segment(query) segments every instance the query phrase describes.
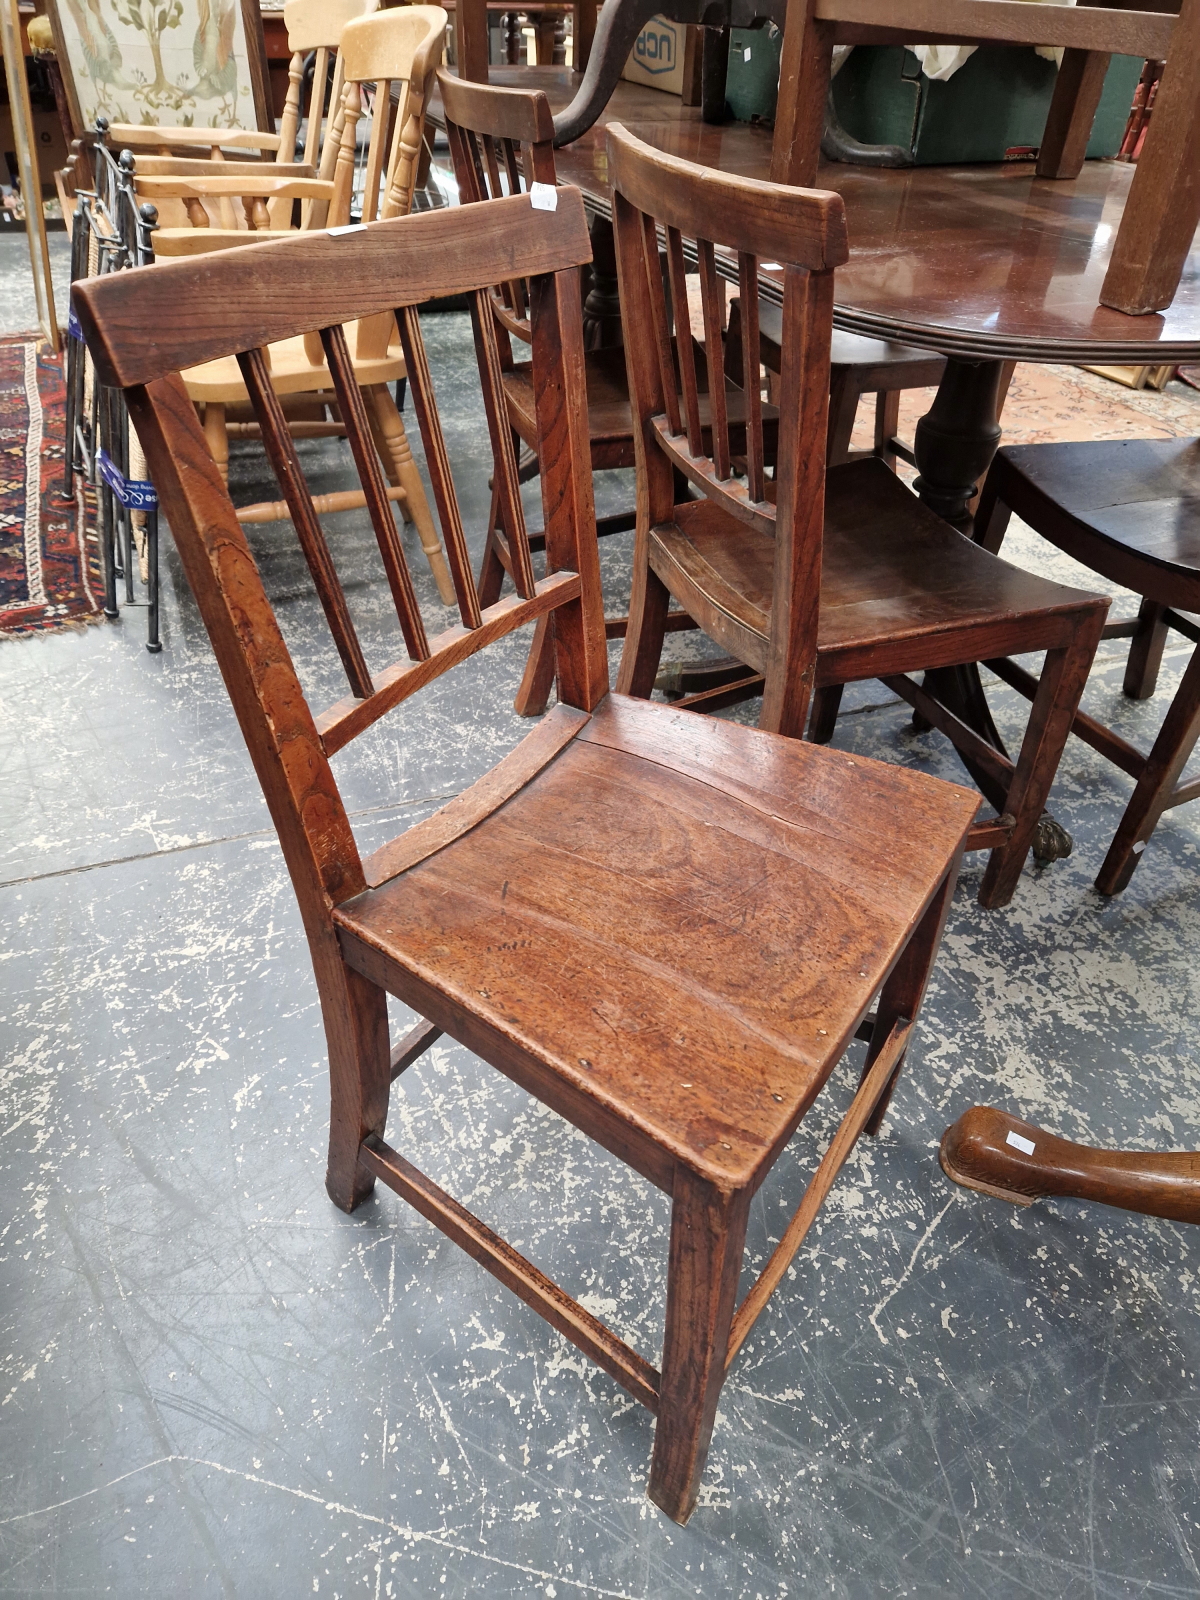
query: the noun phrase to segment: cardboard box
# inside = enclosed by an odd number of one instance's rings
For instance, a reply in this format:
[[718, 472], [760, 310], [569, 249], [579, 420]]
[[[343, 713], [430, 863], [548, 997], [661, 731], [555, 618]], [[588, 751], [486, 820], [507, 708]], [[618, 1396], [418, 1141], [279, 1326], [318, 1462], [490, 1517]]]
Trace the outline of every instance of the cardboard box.
[[636, 39], [622, 75], [625, 80], [681, 96], [683, 91], [685, 32], [685, 25], [655, 16], [643, 29]]

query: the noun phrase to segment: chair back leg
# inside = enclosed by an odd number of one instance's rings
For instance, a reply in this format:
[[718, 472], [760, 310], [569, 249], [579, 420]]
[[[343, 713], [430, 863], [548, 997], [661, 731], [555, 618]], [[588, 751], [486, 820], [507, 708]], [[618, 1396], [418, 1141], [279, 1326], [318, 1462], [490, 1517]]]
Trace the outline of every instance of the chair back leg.
[[1141, 855], [1164, 810], [1169, 808], [1177, 782], [1200, 735], [1200, 646], [1192, 656], [1109, 849], [1095, 885], [1099, 893], [1110, 896], [1121, 892], [1129, 884]]

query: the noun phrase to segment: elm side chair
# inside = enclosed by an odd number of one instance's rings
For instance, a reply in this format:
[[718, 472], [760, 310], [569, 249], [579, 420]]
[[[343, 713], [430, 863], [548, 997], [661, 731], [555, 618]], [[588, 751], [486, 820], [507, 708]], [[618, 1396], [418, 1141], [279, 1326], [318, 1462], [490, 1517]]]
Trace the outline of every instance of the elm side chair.
[[[638, 508], [629, 625], [618, 680], [620, 692], [648, 698], [656, 682], [669, 600], [676, 599], [707, 634], [763, 680], [760, 726], [799, 739], [816, 690], [814, 738], [823, 743], [845, 683], [878, 678], [951, 739], [998, 814], [974, 827], [967, 848], [991, 850], [978, 897], [986, 908], [1008, 904], [1032, 844], [1103, 625], [1108, 600], [1027, 574], [984, 551], [924, 506], [879, 458], [825, 468], [834, 268], [847, 258], [847, 244], [817, 272], [805, 266], [806, 235], [786, 225], [792, 196], [812, 193], [707, 170], [656, 150], [613, 122], [606, 133], [626, 349], [638, 433]], [[709, 347], [719, 348], [720, 309], [715, 247], [736, 252], [746, 360], [745, 474], [737, 475], [720, 385], [712, 385], [712, 455], [697, 429], [691, 346], [682, 341], [677, 375], [665, 351], [665, 296], [657, 254], [658, 228], [665, 230], [670, 273], [676, 282], [684, 270], [684, 238], [695, 242]], [[1015, 765], [908, 674], [1007, 654], [1046, 650], [1041, 682]], [[785, 263], [779, 429], [803, 427], [802, 473], [781, 462], [768, 478], [757, 410], [757, 333], [745, 311], [758, 306], [758, 257]], [[676, 503], [674, 472], [682, 471], [702, 497]], [[797, 545], [805, 547], [803, 580], [797, 590]], [[676, 704], [708, 709], [703, 692]], [[994, 647], [1000, 637], [1014, 641], [1003, 653]]]
[[[493, 87], [464, 80], [442, 68], [438, 75], [448, 140], [461, 203], [486, 202], [536, 183], [556, 185], [552, 111], [544, 92]], [[514, 358], [513, 340], [526, 347], [530, 339], [527, 288], [520, 280], [509, 280], [494, 287], [490, 306], [496, 322], [502, 386], [515, 445], [531, 453], [521, 461], [522, 481], [537, 472], [535, 403], [532, 362]], [[635, 467], [632, 418], [623, 350], [618, 347], [586, 351], [585, 363], [592, 470]], [[548, 617], [539, 621], [514, 706], [519, 715], [541, 716], [553, 684], [554, 662]], [[486, 606], [498, 599], [512, 563], [505, 531], [508, 509], [499, 500], [495, 483], [479, 582], [481, 603]], [[630, 531], [636, 523], [633, 509], [596, 519], [598, 537]], [[605, 619], [608, 638], [623, 637], [628, 620], [624, 615]], [[673, 630], [696, 626], [685, 614], [675, 612], [668, 621]], [[529, 547], [536, 552], [544, 546], [544, 534], [532, 531]]]
[[[579, 269], [591, 255], [582, 196], [564, 187], [553, 212], [533, 211], [528, 195], [399, 218], [350, 235], [314, 234], [82, 284], [74, 301], [102, 380], [123, 389], [279, 835], [309, 941], [328, 1041], [331, 1093], [328, 1193], [352, 1211], [381, 1179], [481, 1263], [658, 1416], [648, 1493], [677, 1522], [693, 1511], [725, 1372], [798, 1247], [858, 1135], [877, 1129], [907, 1049], [948, 909], [977, 794], [919, 773], [610, 693], [590, 468]], [[629, 1346], [384, 1141], [390, 1085], [444, 1030], [672, 1197], [662, 1370]], [[545, 611], [553, 611], [558, 704], [492, 771], [435, 814], [361, 859], [329, 757], [449, 669]], [[523, 519], [508, 526], [518, 593], [480, 607], [416, 308], [431, 296], [469, 293], [493, 469], [520, 508], [490, 301], [493, 284], [527, 278], [548, 574], [535, 582]], [[284, 492], [304, 533], [350, 694], [325, 710], [310, 710], [234, 509], [177, 371], [236, 351]], [[391, 578], [403, 641], [391, 666], [367, 666], [264, 362], [265, 345], [313, 331], [324, 341]], [[427, 633], [386, 505], [365, 415], [343, 358], [346, 323], [395, 309], [456, 585], [460, 620], [435, 637]], [[869, 1038], [862, 1081], [790, 1224], [758, 1280], [735, 1311], [749, 1202], [854, 1037]], [[789, 190], [780, 226], [815, 267], [845, 255], [840, 199]], [[810, 663], [793, 688], [798, 711], [815, 653], [812, 564], [820, 527], [820, 474], [808, 542], [796, 541], [797, 633]], [[805, 418], [823, 426], [824, 352], [811, 344]], [[427, 1018], [389, 1049], [387, 993]], [[784, 475], [804, 468], [800, 422], [783, 442]]]
[[1036, 165], [1038, 179], [1071, 180], [1080, 174], [1112, 54], [1131, 55], [1165, 62], [1147, 138], [1136, 167], [1099, 297], [1101, 304], [1134, 316], [1168, 308], [1179, 286], [1200, 216], [1200, 186], [1194, 179], [1200, 156], [1200, 0], [1144, 0], [1071, 6], [1035, 0], [913, 0], [787, 0], [770, 177], [780, 183], [803, 184], [816, 182], [834, 46], [841, 44], [899, 44], [921, 42], [1060, 46], [1063, 54]]
[[[1144, 700], [1153, 695], [1169, 629], [1200, 646], [1200, 439], [1170, 439], [1032, 445], [1003, 448], [995, 458], [981, 495], [974, 536], [986, 550], [999, 551], [1013, 510], [1042, 537], [1101, 576], [1142, 596], [1137, 619], [1113, 622], [1105, 630], [1105, 637], [1132, 636], [1123, 685], [1125, 696]], [[1077, 710], [1071, 730], [1135, 780], [1135, 787], [1094, 884], [1099, 893], [1112, 896], [1126, 888], [1164, 810], [1200, 797], [1200, 779], [1179, 782], [1200, 733], [1200, 648], [1194, 651], [1148, 756], [1088, 714]], [[1037, 681], [1016, 662], [1004, 658], [987, 663], [1000, 677], [1026, 696], [1036, 693]]]

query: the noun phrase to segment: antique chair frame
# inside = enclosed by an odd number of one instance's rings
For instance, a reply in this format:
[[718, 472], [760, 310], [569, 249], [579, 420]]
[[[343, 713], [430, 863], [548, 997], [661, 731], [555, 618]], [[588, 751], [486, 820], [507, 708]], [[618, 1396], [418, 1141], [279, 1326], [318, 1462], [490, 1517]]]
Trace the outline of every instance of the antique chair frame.
[[[579, 270], [591, 254], [580, 192], [561, 188], [554, 212], [533, 212], [527, 195], [389, 221], [347, 236], [310, 235], [76, 287], [75, 304], [103, 382], [123, 387], [277, 830], [309, 940], [329, 1049], [331, 1094], [328, 1193], [349, 1212], [383, 1180], [658, 1415], [649, 1494], [677, 1522], [693, 1511], [726, 1369], [787, 1268], [859, 1134], [878, 1128], [905, 1056], [946, 916], [976, 795], [922, 775], [609, 694], [587, 428]], [[660, 1372], [384, 1141], [390, 1086], [445, 1030], [673, 1197], [664, 1351]], [[328, 759], [421, 688], [497, 639], [552, 609], [559, 704], [496, 768], [436, 813], [363, 859]], [[313, 717], [238, 520], [177, 371], [236, 350], [348, 679], [350, 695]], [[388, 573], [407, 656], [380, 672], [368, 667], [263, 361], [265, 345], [308, 331], [320, 332]], [[389, 517], [367, 423], [345, 356], [344, 323], [395, 311], [459, 600], [460, 623], [429, 637]], [[444, 293], [468, 294], [494, 466], [507, 506], [518, 595], [480, 608], [423, 344], [417, 304]], [[749, 1203], [854, 1037], [870, 1038], [861, 1083], [783, 1238], [739, 1309], [735, 1307]], [[528, 280], [549, 571], [534, 581], [500, 382], [490, 287], [516, 273]], [[710, 908], [722, 874], [754, 867], [786, 948], [770, 953], [765, 920], [756, 935], [677, 909], [690, 892], [676, 847], [639, 849], [629, 829], [655, 829], [666, 815], [692, 840], [689, 872]], [[837, 197], [794, 195], [780, 235], [826, 281], [845, 250]], [[426, 886], [465, 865], [472, 895], [500, 868], [492, 914], [470, 912], [458, 931], [422, 901]], [[792, 471], [809, 427], [824, 429], [825, 372], [814, 348], [818, 384], [783, 448]], [[535, 936], [534, 888], [576, 907], [578, 930], [558, 919]], [[387, 992], [427, 1018], [389, 1049]], [[624, 997], [631, 1025], [646, 1004], [645, 1028], [614, 1028], [595, 1009]], [[603, 837], [623, 868], [592, 873], [585, 860]], [[563, 985], [563, 961], [582, 962], [579, 986]], [[523, 916], [535, 942], [506, 940]], [[613, 975], [583, 988], [597, 960]], [[654, 876], [665, 886], [647, 913]], [[563, 828], [557, 853], [545, 835]]]

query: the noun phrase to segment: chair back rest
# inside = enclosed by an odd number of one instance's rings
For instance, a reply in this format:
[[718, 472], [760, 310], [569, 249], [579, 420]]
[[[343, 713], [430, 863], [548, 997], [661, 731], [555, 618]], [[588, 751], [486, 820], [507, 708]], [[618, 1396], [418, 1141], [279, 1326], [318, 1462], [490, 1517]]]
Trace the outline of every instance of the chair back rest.
[[[313, 233], [75, 284], [74, 301], [101, 383], [121, 388], [281, 838], [311, 940], [330, 937], [329, 910], [368, 883], [328, 758], [448, 669], [530, 620], [553, 610], [559, 699], [589, 712], [607, 693], [607, 661], [590, 467], [578, 268], [591, 254], [579, 191], [563, 190], [555, 213], [533, 213], [528, 198], [515, 196], [474, 212], [461, 207], [417, 214], [346, 234]], [[178, 372], [235, 353], [267, 452], [309, 566], [350, 693], [322, 711], [310, 708], [238, 518]], [[389, 584], [402, 646], [388, 665], [368, 661], [266, 364], [267, 344], [318, 332]], [[385, 313], [396, 318], [457, 601], [458, 618], [428, 631], [391, 508], [360, 390], [354, 378], [344, 331], [347, 323]], [[468, 294], [497, 490], [503, 502], [517, 593], [481, 610], [422, 334], [418, 305], [443, 294]], [[547, 577], [535, 582], [504, 401], [487, 287], [513, 266], [531, 279], [534, 370], [546, 535]]]
[[[306, 165], [315, 166], [327, 141], [333, 163], [340, 140], [343, 85], [340, 60], [336, 57], [342, 31], [348, 22], [377, 11], [379, 0], [288, 0], [283, 12], [291, 53], [288, 93], [280, 123], [280, 159], [292, 160], [303, 114], [302, 97], [306, 58], [311, 54], [314, 58], [304, 147], [301, 158]], [[327, 140], [322, 140], [327, 93], [331, 116]]]
[[[607, 128], [607, 154], [638, 476], [638, 533], [674, 520], [674, 470], [680, 471], [708, 499], [748, 526], [774, 537], [774, 595], [762, 726], [801, 726], [814, 675], [821, 559], [834, 269], [849, 256], [843, 202], [838, 194], [787, 188], [702, 168], [650, 147], [615, 122]], [[758, 322], [760, 259], [783, 268], [783, 335], [774, 478], [766, 477]], [[731, 439], [723, 350], [724, 278], [738, 283], [742, 312], [744, 424]], [[686, 277], [689, 259], [698, 267], [704, 331], [703, 370], [690, 331]], [[664, 233], [670, 301], [660, 265], [659, 229]], [[699, 396], [707, 387], [710, 431], [702, 427]], [[781, 696], [793, 709], [782, 718]], [[671, 339], [672, 309], [679, 337]]]
[[[527, 190], [534, 181], [552, 186], [557, 182], [553, 150], [553, 116], [544, 92], [492, 87], [465, 81], [443, 69], [438, 74], [448, 139], [461, 203], [473, 203]], [[492, 310], [503, 328], [527, 343], [529, 338], [527, 286], [520, 280], [510, 280], [495, 287]]]
[[[405, 215], [411, 206], [429, 92], [442, 55], [448, 18], [441, 6], [411, 4], [352, 21], [343, 29], [339, 53], [345, 83], [343, 135], [337, 160], [334, 207], [342, 223], [349, 219], [350, 189], [355, 159], [355, 132], [363, 104], [363, 85], [374, 84], [371, 130], [365, 165], [362, 210], [362, 222]], [[399, 103], [391, 115], [391, 89], [398, 89]]]

